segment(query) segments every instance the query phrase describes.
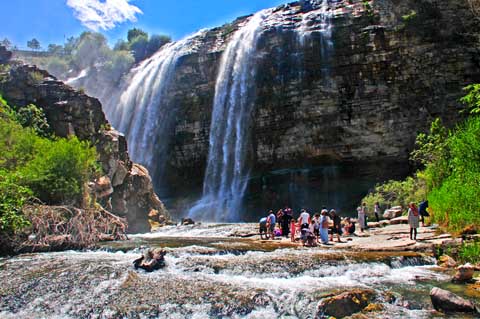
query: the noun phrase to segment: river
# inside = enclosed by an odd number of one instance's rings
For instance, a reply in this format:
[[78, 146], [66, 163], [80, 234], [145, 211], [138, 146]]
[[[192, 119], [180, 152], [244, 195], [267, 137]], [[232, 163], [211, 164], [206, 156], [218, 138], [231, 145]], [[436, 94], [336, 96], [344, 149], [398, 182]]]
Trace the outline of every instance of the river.
[[[230, 234], [254, 227], [231, 224], [208, 224], [199, 226], [179, 227], [165, 227], [161, 232], [133, 235], [129, 241], [104, 244], [96, 250], [24, 254], [10, 258], [0, 259], [0, 318], [233, 318], [315, 318], [318, 301], [328, 294], [355, 288], [374, 290], [373, 304], [381, 304], [381, 312], [364, 312], [365, 318], [435, 318], [440, 315], [432, 310], [428, 292], [434, 286], [446, 286], [450, 278], [435, 266], [436, 260], [427, 254], [408, 252], [363, 252], [344, 249], [340, 246], [311, 248], [293, 247], [287, 242], [282, 245], [244, 238], [233, 238]], [[143, 247], [165, 247], [167, 252], [165, 269], [150, 273], [133, 270], [132, 261], [139, 256]], [[456, 318], [469, 318], [462, 315]]]

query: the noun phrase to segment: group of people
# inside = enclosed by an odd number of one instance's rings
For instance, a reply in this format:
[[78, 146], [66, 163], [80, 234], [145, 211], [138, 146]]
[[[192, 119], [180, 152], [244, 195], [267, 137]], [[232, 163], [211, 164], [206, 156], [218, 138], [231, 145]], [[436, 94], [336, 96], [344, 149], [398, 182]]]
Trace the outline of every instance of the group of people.
[[355, 231], [355, 224], [348, 217], [343, 220], [334, 209], [328, 210], [324, 207], [321, 212], [311, 215], [304, 209], [302, 209], [297, 219], [293, 217], [293, 210], [287, 206], [283, 209], [279, 209], [275, 214], [272, 209], [268, 213], [268, 215], [260, 220], [260, 234], [262, 238], [268, 238], [275, 239], [276, 236], [290, 237], [291, 241], [294, 242], [299, 238], [304, 246], [315, 246], [319, 243], [327, 245], [332, 241], [335, 234], [337, 238], [338, 242], [342, 242], [341, 238], [342, 234], [353, 234]]
[[[287, 206], [283, 209], [279, 209], [275, 214], [273, 210], [269, 211], [267, 216], [260, 220], [260, 234], [262, 238], [273, 239], [280, 236], [289, 237], [293, 243], [299, 238], [304, 246], [316, 246], [319, 242], [327, 246], [332, 239], [336, 235], [338, 242], [342, 242], [341, 235], [353, 235], [356, 229], [354, 221], [349, 217], [342, 219], [333, 208], [329, 210], [325, 207], [318, 213], [311, 215], [304, 209], [301, 210], [298, 218], [294, 218], [293, 210]], [[430, 215], [427, 213], [428, 201], [425, 200], [420, 203], [418, 208], [413, 202], [408, 205], [408, 221], [410, 228], [410, 240], [416, 240], [420, 219], [424, 227], [424, 218]], [[362, 203], [357, 209], [358, 217], [357, 221], [361, 233], [367, 228], [367, 223], [368, 209], [366, 203]], [[373, 211], [376, 221], [380, 222], [380, 206], [377, 201], [374, 206]]]

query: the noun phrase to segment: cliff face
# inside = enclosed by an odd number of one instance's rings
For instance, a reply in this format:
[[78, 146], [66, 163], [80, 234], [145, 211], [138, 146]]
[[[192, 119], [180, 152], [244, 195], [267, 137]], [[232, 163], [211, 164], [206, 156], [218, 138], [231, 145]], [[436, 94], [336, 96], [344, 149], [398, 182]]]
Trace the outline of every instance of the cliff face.
[[43, 109], [50, 125], [57, 136], [64, 137], [75, 135], [82, 140], [88, 140], [91, 144], [96, 146], [102, 168], [105, 176], [99, 179], [96, 186], [98, 199], [107, 209], [120, 216], [126, 217], [129, 224], [128, 232], [144, 232], [149, 231], [148, 214], [155, 213], [168, 217], [168, 212], [153, 190], [151, 179], [146, 169], [130, 160], [125, 139], [123, 135], [111, 128], [103, 113], [101, 104], [98, 100], [72, 88], [57, 80], [47, 72], [36, 67], [12, 62], [2, 66], [2, 81], [0, 81], [0, 94], [12, 105], [20, 107], [32, 103]]
[[[311, 2], [294, 3], [277, 8], [270, 14], [278, 16], [266, 26], [258, 47], [258, 68], [249, 160], [254, 172], [263, 172], [281, 168], [338, 163], [381, 162], [388, 161], [407, 164], [418, 131], [426, 131], [434, 118], [441, 117], [448, 125], [458, 121], [459, 101], [463, 86], [480, 80], [479, 47], [475, 34], [480, 28], [466, 1], [427, 0], [413, 1], [351, 1], [330, 1], [327, 11], [321, 10], [321, 3]], [[169, 97], [179, 110], [167, 169], [169, 185], [189, 182], [198, 184], [202, 179], [208, 151], [210, 125], [216, 77], [222, 52], [233, 33], [249, 17], [245, 17], [225, 26], [208, 31], [198, 39], [199, 44], [179, 60]], [[331, 33], [327, 36], [324, 30], [326, 22], [331, 25]]]

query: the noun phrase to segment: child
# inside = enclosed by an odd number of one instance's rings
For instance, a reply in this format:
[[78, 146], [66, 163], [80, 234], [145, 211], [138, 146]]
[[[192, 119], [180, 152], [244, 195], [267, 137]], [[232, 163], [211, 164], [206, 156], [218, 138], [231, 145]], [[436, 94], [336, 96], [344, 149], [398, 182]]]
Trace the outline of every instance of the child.
[[296, 232], [296, 226], [295, 219], [292, 218], [290, 224], [290, 228], [291, 242], [295, 242]]

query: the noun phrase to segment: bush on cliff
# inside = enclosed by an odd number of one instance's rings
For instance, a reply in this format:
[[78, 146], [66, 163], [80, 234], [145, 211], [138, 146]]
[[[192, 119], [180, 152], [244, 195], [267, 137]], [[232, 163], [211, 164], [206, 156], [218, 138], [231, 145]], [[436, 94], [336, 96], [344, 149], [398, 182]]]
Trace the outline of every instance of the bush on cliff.
[[462, 100], [471, 116], [454, 129], [449, 131], [437, 120], [432, 123], [429, 134], [418, 134], [416, 149], [412, 154], [412, 159], [424, 167], [413, 176], [401, 181], [391, 181], [376, 187], [374, 192], [367, 195], [365, 201], [380, 201], [387, 205], [405, 204], [411, 201], [418, 202], [426, 195], [429, 201], [432, 222], [437, 223], [444, 229], [454, 233], [459, 233], [468, 226], [475, 225], [477, 230], [480, 223], [480, 168], [480, 85], [471, 85], [466, 88], [467, 94]]
[[85, 142], [81, 142], [75, 137], [67, 139], [57, 138], [47, 138], [39, 135], [37, 127], [22, 127], [19, 122], [26, 120], [21, 113], [16, 113], [0, 97], [0, 231], [9, 232], [14, 232], [25, 226], [26, 222], [22, 215], [21, 208], [30, 197], [35, 197], [48, 204], [79, 203], [83, 202], [84, 187], [88, 181], [97, 170], [96, 159], [96, 151]]

